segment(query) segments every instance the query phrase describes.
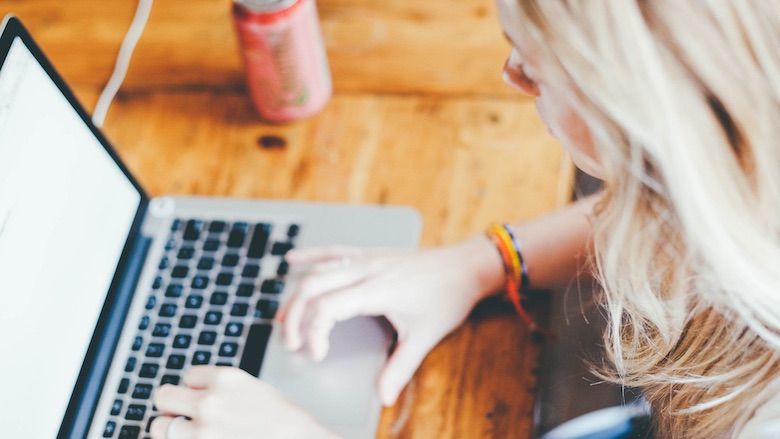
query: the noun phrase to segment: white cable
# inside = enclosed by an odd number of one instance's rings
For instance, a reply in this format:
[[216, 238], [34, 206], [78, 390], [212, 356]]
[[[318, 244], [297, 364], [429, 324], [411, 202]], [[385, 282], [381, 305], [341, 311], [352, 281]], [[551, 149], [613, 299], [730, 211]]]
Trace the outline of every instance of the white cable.
[[123, 41], [118, 54], [114, 70], [97, 103], [92, 118], [93, 123], [97, 128], [102, 127], [109, 107], [124, 80], [134, 48], [140, 38], [148, 20], [151, 10], [153, 0], [139, 0], [137, 10], [129, 29]]

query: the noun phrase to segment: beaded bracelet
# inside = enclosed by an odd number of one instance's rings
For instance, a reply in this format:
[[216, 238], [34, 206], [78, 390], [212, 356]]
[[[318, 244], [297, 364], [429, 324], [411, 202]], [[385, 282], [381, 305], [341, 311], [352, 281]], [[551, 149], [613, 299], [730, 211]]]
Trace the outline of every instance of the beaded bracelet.
[[539, 329], [531, 315], [522, 307], [520, 294], [528, 288], [529, 282], [527, 268], [522, 256], [518, 242], [509, 226], [504, 224], [494, 224], [486, 230], [487, 237], [493, 241], [502, 259], [506, 280], [505, 289], [508, 297], [519, 316], [529, 327], [534, 333]]

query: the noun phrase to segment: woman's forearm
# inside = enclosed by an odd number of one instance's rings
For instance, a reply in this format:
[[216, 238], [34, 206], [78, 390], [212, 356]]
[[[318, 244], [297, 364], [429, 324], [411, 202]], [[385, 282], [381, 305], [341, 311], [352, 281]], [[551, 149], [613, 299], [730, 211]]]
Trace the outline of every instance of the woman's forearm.
[[[564, 208], [512, 226], [520, 246], [522, 255], [527, 267], [531, 289], [551, 289], [565, 287], [581, 273], [587, 273], [592, 249], [590, 242], [592, 230], [589, 218], [598, 196], [592, 196], [574, 203]], [[506, 280], [502, 260], [493, 242], [486, 236], [480, 235], [462, 243], [468, 250], [463, 252], [472, 259], [465, 261], [466, 266], [473, 267], [482, 286], [482, 298], [503, 290]]]
[[590, 218], [594, 205], [598, 199], [597, 195], [582, 199], [564, 208], [536, 218], [516, 224], [513, 228], [517, 236], [524, 260], [527, 266], [531, 289], [549, 289], [565, 287], [580, 274], [589, 273], [589, 265], [593, 251], [591, 243], [592, 229]]

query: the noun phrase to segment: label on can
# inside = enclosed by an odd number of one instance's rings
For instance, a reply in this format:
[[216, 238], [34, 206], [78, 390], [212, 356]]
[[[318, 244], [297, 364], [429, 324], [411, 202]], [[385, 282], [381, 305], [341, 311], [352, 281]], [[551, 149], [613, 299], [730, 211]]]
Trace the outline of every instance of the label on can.
[[248, 88], [253, 103], [262, 117], [271, 122], [289, 122], [313, 115], [327, 103], [332, 93], [332, 83], [314, 0], [242, 0], [234, 2], [233, 12], [237, 30], [242, 49]]

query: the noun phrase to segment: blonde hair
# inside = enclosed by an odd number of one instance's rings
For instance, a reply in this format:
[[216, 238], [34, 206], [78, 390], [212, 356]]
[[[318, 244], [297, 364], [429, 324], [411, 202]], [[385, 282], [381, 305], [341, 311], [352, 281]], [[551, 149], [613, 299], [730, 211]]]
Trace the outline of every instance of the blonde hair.
[[603, 197], [594, 216], [597, 277], [601, 281], [610, 326], [605, 337], [616, 380], [625, 385], [642, 387], [654, 410], [658, 436], [706, 438], [735, 434], [767, 395], [760, 393], [771, 379], [780, 379], [780, 174], [780, 2], [762, 0], [504, 0], [519, 3], [521, 22], [516, 23], [533, 40], [549, 83], [585, 121], [593, 139], [605, 183]]

